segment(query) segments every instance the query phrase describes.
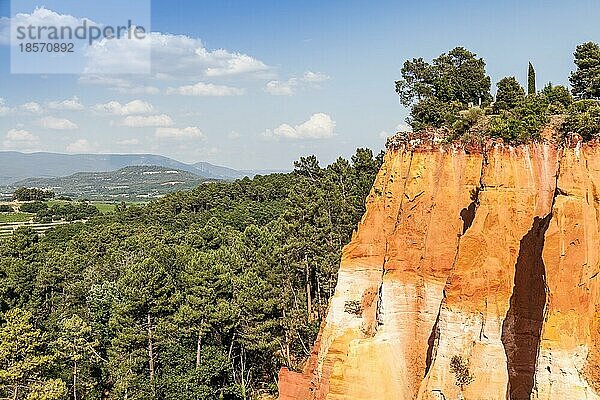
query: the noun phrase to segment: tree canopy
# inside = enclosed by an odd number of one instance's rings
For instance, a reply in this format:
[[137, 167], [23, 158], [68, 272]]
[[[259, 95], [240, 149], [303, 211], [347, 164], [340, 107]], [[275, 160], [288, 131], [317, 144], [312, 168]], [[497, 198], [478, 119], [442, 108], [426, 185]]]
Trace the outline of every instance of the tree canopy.
[[591, 42], [587, 42], [578, 46], [574, 52], [575, 64], [577, 68], [570, 76], [570, 80], [572, 87], [573, 94], [575, 98], [580, 100], [585, 99], [600, 99], [600, 47], [597, 43]]
[[559, 141], [569, 133], [579, 133], [586, 141], [600, 136], [595, 127], [597, 106], [600, 99], [600, 46], [592, 41], [577, 46], [574, 56], [577, 69], [571, 75], [570, 80], [573, 87], [573, 95], [567, 87], [547, 84], [542, 91], [537, 92], [535, 71], [532, 64], [528, 62], [527, 93], [514, 76], [502, 78], [497, 84], [497, 93], [493, 102], [490, 92], [490, 79], [486, 74], [484, 60], [468, 50], [458, 47], [437, 57], [430, 64], [421, 58], [408, 59], [401, 70], [402, 78], [394, 83], [402, 105], [411, 108], [407, 121], [416, 132], [434, 128], [448, 141], [460, 140], [479, 141], [489, 138], [499, 139], [512, 144], [526, 143], [533, 140], [542, 140], [541, 131], [553, 115], [563, 115], [566, 122], [558, 128]]
[[203, 184], [193, 191], [175, 193], [143, 206], [121, 205], [114, 214], [91, 216], [86, 224], [63, 225], [47, 231], [43, 238], [30, 229], [18, 229], [12, 236], [0, 240], [0, 398], [63, 400], [153, 399], [160, 400], [242, 400], [276, 392], [276, 376], [282, 366], [299, 371], [308, 356], [335, 287], [342, 246], [349, 241], [365, 209], [365, 202], [383, 158], [367, 149], [358, 149], [349, 161], [342, 158], [323, 168], [314, 155], [297, 160], [294, 172]]
[[458, 111], [466, 108], [471, 104], [488, 104], [491, 100], [490, 88], [491, 84], [490, 78], [486, 73], [484, 60], [463, 47], [457, 47], [447, 53], [442, 54], [433, 60], [431, 64], [420, 58], [406, 61], [401, 71], [402, 79], [395, 82], [396, 90], [403, 105], [412, 107], [409, 123], [416, 129], [427, 126], [441, 127], [447, 119]]

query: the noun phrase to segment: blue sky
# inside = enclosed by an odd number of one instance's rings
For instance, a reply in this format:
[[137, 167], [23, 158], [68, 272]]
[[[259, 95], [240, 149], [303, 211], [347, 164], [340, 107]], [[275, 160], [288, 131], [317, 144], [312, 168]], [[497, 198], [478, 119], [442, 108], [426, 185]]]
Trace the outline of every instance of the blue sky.
[[[157, 153], [188, 162], [206, 161], [243, 169], [290, 168], [295, 158], [314, 153], [325, 163], [352, 154], [357, 147], [383, 148], [386, 134], [393, 133], [408, 113], [399, 105], [393, 84], [405, 59], [416, 57], [432, 58], [460, 44], [484, 57], [493, 83], [505, 76], [514, 75], [524, 84], [529, 60], [536, 66], [538, 87], [547, 82], [567, 85], [575, 46], [585, 41], [600, 41], [600, 2], [588, 0], [562, 1], [376, 1], [177, 1], [156, 0], [152, 2], [152, 29], [168, 48], [155, 59], [153, 76], [129, 76], [26, 75], [10, 74], [9, 45], [0, 46], [0, 150], [74, 152]], [[186, 70], [186, 61], [169, 54], [169, 49], [188, 51], [195, 48], [204, 50], [207, 66], [196, 60]], [[38, 3], [59, 14], [68, 14], [69, 7], [56, 0]], [[0, 16], [10, 17], [9, 1], [0, 0]], [[244, 66], [240, 71], [228, 70], [221, 63]], [[76, 18], [88, 17], [80, 6]]]

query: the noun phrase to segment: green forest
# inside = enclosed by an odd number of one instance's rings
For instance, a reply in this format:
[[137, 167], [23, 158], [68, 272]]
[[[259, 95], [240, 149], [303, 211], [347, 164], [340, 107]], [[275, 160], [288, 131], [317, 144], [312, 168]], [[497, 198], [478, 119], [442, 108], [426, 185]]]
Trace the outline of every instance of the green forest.
[[120, 205], [114, 213], [92, 217], [86, 222], [55, 227], [42, 237], [24, 227], [0, 242], [0, 399], [249, 399], [276, 392], [277, 373], [282, 365], [297, 370], [307, 358], [335, 286], [342, 245], [347, 243], [365, 209], [364, 202], [384, 156], [359, 148], [350, 161], [341, 158], [323, 169], [314, 156], [299, 159], [292, 173], [263, 176], [229, 182], [204, 184], [189, 192], [178, 192], [144, 206]]

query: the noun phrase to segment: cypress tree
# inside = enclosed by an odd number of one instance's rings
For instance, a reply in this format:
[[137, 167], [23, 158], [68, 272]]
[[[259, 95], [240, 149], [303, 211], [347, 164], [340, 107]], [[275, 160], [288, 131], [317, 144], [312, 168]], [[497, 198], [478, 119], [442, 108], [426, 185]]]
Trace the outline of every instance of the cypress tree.
[[531, 95], [536, 94], [536, 82], [535, 71], [533, 66], [530, 61], [528, 67], [528, 95]]

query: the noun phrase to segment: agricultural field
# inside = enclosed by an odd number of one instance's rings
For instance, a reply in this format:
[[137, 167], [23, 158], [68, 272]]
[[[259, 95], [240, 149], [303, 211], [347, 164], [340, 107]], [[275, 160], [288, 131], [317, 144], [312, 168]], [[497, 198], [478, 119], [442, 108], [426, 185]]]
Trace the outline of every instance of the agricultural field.
[[[42, 233], [51, 228], [57, 225], [68, 223], [79, 222], [77, 221], [63, 221], [41, 222], [35, 220], [36, 214], [18, 211], [22, 202], [0, 202], [0, 205], [8, 205], [13, 208], [14, 212], [0, 212], [0, 238], [5, 237], [12, 234], [15, 229], [25, 226], [30, 227], [36, 231]], [[104, 202], [91, 202], [89, 203], [97, 208], [100, 213], [107, 214], [114, 212], [118, 203]], [[69, 204], [77, 204], [77, 201], [57, 200], [51, 200], [43, 202], [50, 208], [54, 206], [63, 206]], [[144, 204], [137, 202], [128, 202], [127, 205], [138, 204]]]
[[0, 224], [7, 223], [18, 223], [30, 221], [33, 217], [33, 214], [27, 213], [17, 212], [15, 213], [0, 213]]

